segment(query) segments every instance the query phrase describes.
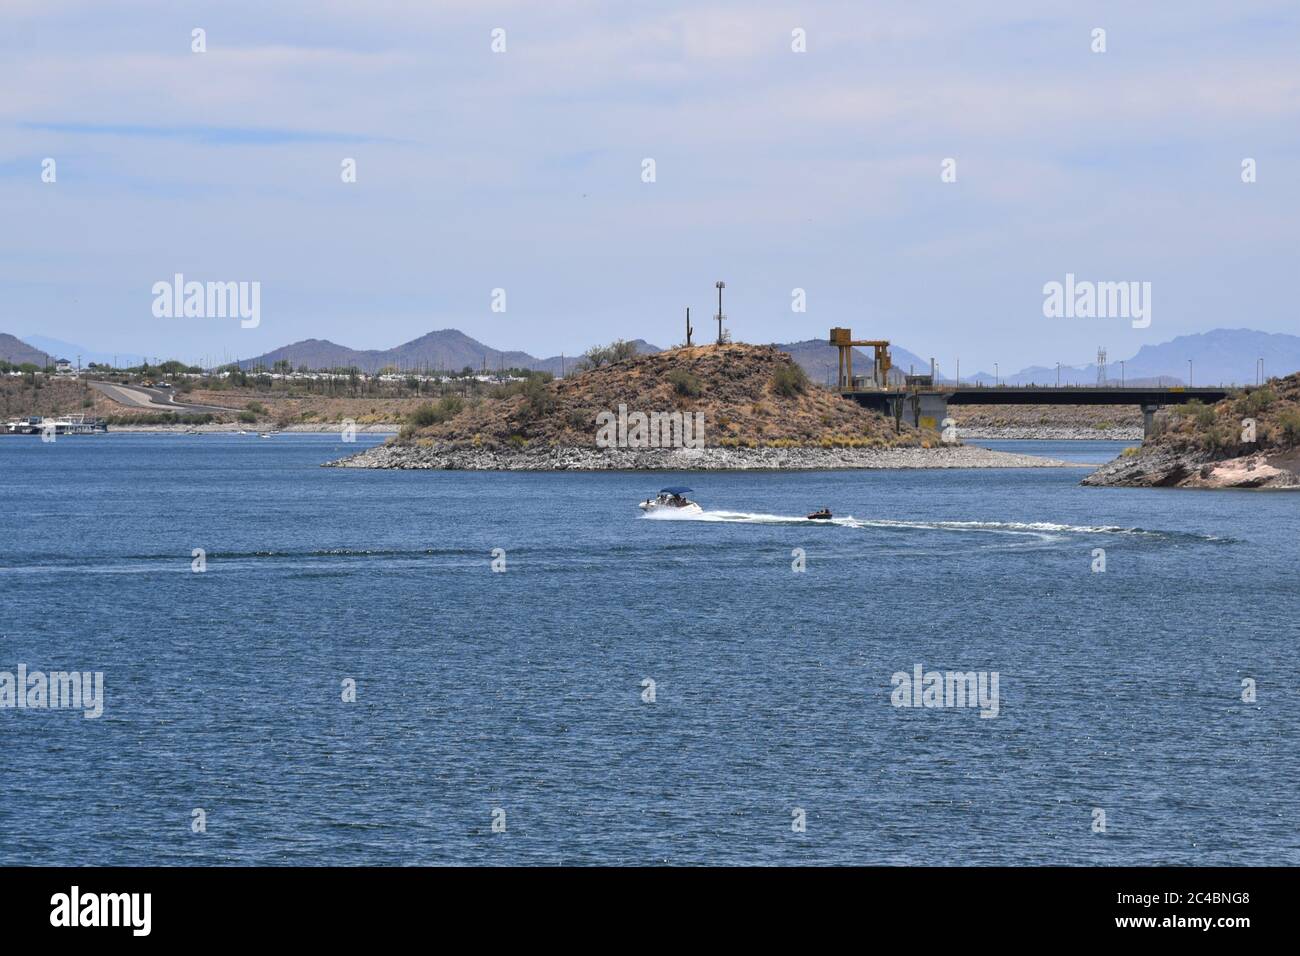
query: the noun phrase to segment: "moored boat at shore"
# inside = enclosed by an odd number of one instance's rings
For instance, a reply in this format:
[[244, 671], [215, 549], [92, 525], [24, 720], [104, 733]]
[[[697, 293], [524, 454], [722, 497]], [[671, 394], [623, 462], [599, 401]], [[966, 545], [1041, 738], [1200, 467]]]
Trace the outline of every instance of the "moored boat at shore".
[[38, 435], [47, 434], [56, 435], [90, 434], [108, 432], [107, 420], [81, 415], [52, 418], [35, 416], [9, 421], [0, 428], [0, 434], [21, 435]]

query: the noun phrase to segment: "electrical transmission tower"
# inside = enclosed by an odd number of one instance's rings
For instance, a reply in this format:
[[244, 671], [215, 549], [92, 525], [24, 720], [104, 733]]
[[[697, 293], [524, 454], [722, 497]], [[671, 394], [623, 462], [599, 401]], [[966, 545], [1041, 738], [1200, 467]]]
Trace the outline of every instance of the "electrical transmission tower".
[[1107, 382], [1107, 351], [1103, 348], [1099, 348], [1097, 355], [1097, 386], [1104, 387]]

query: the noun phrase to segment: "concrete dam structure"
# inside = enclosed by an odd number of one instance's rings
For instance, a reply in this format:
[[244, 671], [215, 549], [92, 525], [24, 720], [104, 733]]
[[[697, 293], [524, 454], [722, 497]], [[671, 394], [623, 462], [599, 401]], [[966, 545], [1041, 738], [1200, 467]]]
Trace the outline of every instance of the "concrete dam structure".
[[[1224, 388], [1194, 387], [1133, 387], [1101, 385], [1092, 387], [1008, 386], [935, 386], [931, 375], [907, 375], [903, 386], [893, 384], [888, 374], [891, 368], [887, 350], [889, 342], [880, 340], [854, 341], [848, 329], [831, 329], [830, 343], [840, 349], [839, 391], [845, 397], [913, 426], [940, 429], [948, 415], [948, 405], [1138, 405], [1144, 413], [1144, 438], [1151, 435], [1154, 412], [1165, 406], [1186, 403], [1195, 400], [1208, 404], [1220, 401], [1230, 393]], [[852, 347], [867, 344], [877, 352], [871, 376], [852, 376]]]

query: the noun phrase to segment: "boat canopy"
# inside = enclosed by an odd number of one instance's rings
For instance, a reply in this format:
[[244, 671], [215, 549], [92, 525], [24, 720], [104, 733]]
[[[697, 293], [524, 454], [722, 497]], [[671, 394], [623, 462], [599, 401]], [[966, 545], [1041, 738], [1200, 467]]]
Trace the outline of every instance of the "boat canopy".
[[681, 486], [674, 486], [661, 489], [660, 494], [682, 495], [692, 493], [693, 490], [687, 487]]

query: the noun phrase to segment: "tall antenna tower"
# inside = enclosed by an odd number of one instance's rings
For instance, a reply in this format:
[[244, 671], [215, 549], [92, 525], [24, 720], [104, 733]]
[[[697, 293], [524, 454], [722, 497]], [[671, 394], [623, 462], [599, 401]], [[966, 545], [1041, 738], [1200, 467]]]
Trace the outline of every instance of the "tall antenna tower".
[[1097, 386], [1104, 387], [1107, 381], [1107, 351], [1103, 348], [1099, 348], [1097, 355]]
[[714, 284], [718, 291], [718, 312], [716, 316], [718, 324], [718, 336], [717, 345], [724, 345], [723, 324], [725, 318], [722, 308], [722, 291], [725, 287], [725, 282], [719, 280]]

